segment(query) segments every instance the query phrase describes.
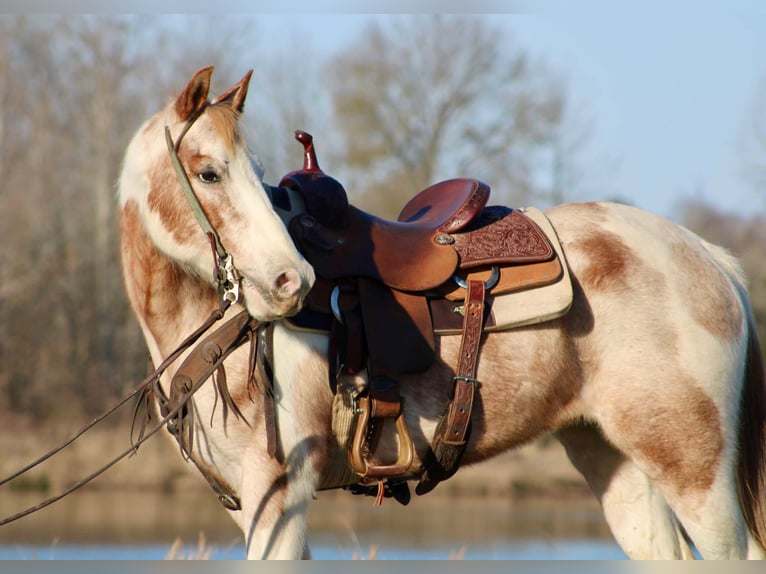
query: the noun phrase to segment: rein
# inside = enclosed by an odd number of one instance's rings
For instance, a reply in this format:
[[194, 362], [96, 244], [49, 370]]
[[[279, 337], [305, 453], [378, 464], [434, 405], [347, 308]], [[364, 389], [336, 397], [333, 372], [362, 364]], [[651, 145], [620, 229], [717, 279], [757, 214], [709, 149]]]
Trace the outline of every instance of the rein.
[[[163, 372], [217, 322], [222, 319], [226, 311], [232, 304], [224, 299], [218, 309], [214, 310], [201, 326], [190, 335], [147, 377], [130, 393], [105, 412], [80, 429], [64, 442], [18, 471], [0, 481], [1, 486], [26, 473], [44, 462], [74, 442], [86, 432], [115, 412], [131, 399], [148, 392], [158, 381]], [[136, 452], [141, 445], [160, 430], [183, 409], [186, 404], [206, 380], [199, 381], [185, 394], [180, 398], [178, 404], [171, 410], [153, 427], [147, 433], [145, 428], [141, 428], [138, 438], [125, 450], [88, 476], [75, 483], [62, 492], [32, 507], [0, 520], [0, 527], [47, 507], [75, 491], [106, 471], [119, 461]]]
[[[165, 125], [165, 136], [171, 161], [182, 189], [192, 211], [211, 243], [215, 258], [215, 273], [220, 299], [219, 307], [191, 334], [147, 377], [131, 392], [103, 413], [74, 433], [71, 437], [19, 470], [0, 480], [1, 486], [32, 470], [73, 443], [90, 429], [107, 418], [136, 396], [145, 398], [159, 382], [159, 378], [171, 364], [200, 339], [212, 326], [223, 318], [227, 309], [239, 300], [239, 288], [240, 274], [234, 265], [232, 256], [224, 247], [217, 232], [210, 222], [179, 159], [178, 152], [183, 138], [205, 109], [204, 107], [191, 117], [184, 126], [177, 140], [173, 142], [169, 128]], [[195, 393], [208, 378], [201, 378], [179, 397], [172, 409], [166, 410], [158, 423], [147, 431], [146, 426], [151, 417], [144, 421], [139, 430], [137, 438], [133, 441], [137, 413], [144, 401], [139, 400], [134, 413], [134, 425], [131, 430], [131, 446], [87, 476], [73, 484], [62, 492], [47, 499], [36, 505], [0, 520], [0, 527], [47, 507], [82, 487], [128, 456], [136, 453], [140, 446], [180, 414]], [[228, 354], [224, 353], [213, 365], [220, 366]], [[253, 320], [253, 326], [258, 324]]]

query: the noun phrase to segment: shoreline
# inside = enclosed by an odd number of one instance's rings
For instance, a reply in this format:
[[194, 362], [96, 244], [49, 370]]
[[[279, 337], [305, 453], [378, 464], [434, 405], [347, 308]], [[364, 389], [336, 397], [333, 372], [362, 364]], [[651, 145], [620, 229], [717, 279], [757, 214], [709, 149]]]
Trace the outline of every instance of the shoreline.
[[[494, 536], [527, 539], [608, 539], [610, 535], [597, 502], [567, 459], [562, 447], [555, 441], [543, 440], [486, 462], [463, 468], [424, 497], [413, 494], [407, 507], [387, 498], [380, 507], [374, 506], [372, 498], [337, 489], [318, 492], [309, 510], [309, 534], [348, 547], [382, 543], [384, 547], [410, 544], [414, 540], [428, 547], [441, 539], [456, 540], [457, 546], [479, 544]], [[185, 463], [170, 436], [145, 443], [135, 456], [126, 459], [85, 487], [47, 508], [2, 528], [4, 544], [130, 544], [157, 543], [171, 545], [176, 539], [192, 544], [202, 533], [211, 544], [241, 544], [241, 532], [192, 463]], [[9, 488], [0, 499], [0, 516], [8, 516], [59, 492], [125, 448], [128, 440], [124, 425], [94, 431], [31, 474], [28, 488]], [[47, 438], [25, 434], [11, 444], [0, 445], [0, 465], [4, 477], [32, 459], [55, 443], [48, 431]], [[44, 483], [47, 490], [33, 488]]]
[[[483, 462], [463, 467], [453, 476], [424, 497], [412, 496], [413, 500], [423, 498], [489, 498], [519, 500], [539, 498], [565, 500], [592, 497], [585, 481], [569, 462], [562, 446], [554, 439], [544, 438], [528, 445]], [[154, 437], [139, 448], [137, 453], [128, 457], [85, 486], [84, 490], [106, 490], [128, 492], [132, 490], [150, 490], [167, 494], [190, 491], [212, 491], [192, 463], [183, 460], [177, 446], [170, 435]], [[129, 445], [129, 424], [119, 424], [108, 427], [96, 427], [56, 456], [4, 487], [15, 493], [33, 493], [48, 495], [59, 492], [91, 472]], [[5, 430], [4, 434], [15, 436], [15, 441], [5, 441], [0, 448], [0, 476], [4, 477], [24, 466], [70, 435], [55, 427], [34, 433], [32, 428]], [[344, 496], [358, 498], [341, 489], [319, 492], [321, 497]]]

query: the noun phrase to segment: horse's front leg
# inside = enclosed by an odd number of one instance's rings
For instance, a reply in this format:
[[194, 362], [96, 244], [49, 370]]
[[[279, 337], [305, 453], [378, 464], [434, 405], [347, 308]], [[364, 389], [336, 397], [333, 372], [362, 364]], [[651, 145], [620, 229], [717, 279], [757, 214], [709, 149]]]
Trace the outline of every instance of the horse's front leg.
[[318, 466], [323, 459], [327, 446], [332, 395], [327, 380], [326, 337], [294, 333], [277, 324], [274, 330], [273, 344], [275, 415], [279, 439], [278, 456], [273, 459], [266, 454], [262, 443], [258, 443], [244, 459], [242, 483], [244, 489], [252, 498], [246, 505], [243, 499], [244, 522], [243, 529], [246, 538], [248, 558], [308, 558], [307, 531], [307, 513], [319, 480]]
[[246, 541], [247, 559], [295, 559], [308, 558], [307, 531], [307, 513], [314, 483], [302, 484], [307, 474], [297, 471], [301, 463], [294, 459], [300, 455], [295, 454], [292, 461], [281, 462], [264, 455], [263, 449], [248, 449], [243, 466], [242, 488], [241, 493], [242, 504], [241, 527]]

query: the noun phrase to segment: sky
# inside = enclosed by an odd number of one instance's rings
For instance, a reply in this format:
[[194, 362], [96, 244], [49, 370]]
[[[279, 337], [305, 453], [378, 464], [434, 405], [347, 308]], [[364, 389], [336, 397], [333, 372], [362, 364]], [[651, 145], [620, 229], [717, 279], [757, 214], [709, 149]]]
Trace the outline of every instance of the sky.
[[763, 210], [766, 205], [766, 190], [759, 191], [744, 177], [742, 151], [748, 122], [753, 122], [759, 85], [766, 83], [766, 14], [737, 7], [735, 2], [724, 10], [705, 10], [705, 3], [667, 2], [664, 8], [650, 11], [598, 12], [559, 10], [518, 18], [508, 24], [531, 50], [546, 55], [556, 68], [564, 70], [572, 88], [595, 121], [592, 146], [605, 158], [615, 157], [613, 190], [641, 206], [668, 216], [682, 197], [695, 194], [726, 210], [743, 213]]
[[[724, 210], [746, 215], [766, 209], [766, 189], [759, 192], [743, 173], [742, 149], [747, 124], [754, 122], [758, 86], [766, 86], [766, 2], [736, 0], [726, 3], [645, 0], [641, 3], [615, 2], [614, 6], [593, 2], [541, 2], [521, 3], [523, 9], [513, 13], [485, 16], [508, 32], [515, 42], [564, 78], [580, 115], [592, 125], [583, 162], [585, 184], [577, 199], [624, 198], [639, 206], [671, 218], [684, 198], [700, 197]], [[263, 32], [282, 36], [286, 29], [308, 34], [316, 48], [330, 54], [351, 42], [371, 18], [385, 19], [389, 15], [320, 13], [308, 14], [264, 15]]]
[[[370, 19], [384, 19], [397, 12], [478, 12], [508, 32], [508, 37], [565, 79], [578, 115], [591, 125], [587, 148], [580, 159], [585, 182], [576, 199], [621, 198], [670, 218], [684, 198], [699, 197], [723, 210], [745, 215], [766, 210], [766, 189], [758, 190], [744, 175], [743, 150], [746, 128], [756, 120], [757, 94], [766, 100], [766, 0], [711, 0], [474, 0], [470, 2], [455, 0], [221, 0], [214, 3], [200, 0], [133, 0], [130, 5], [132, 12], [256, 13], [264, 24], [258, 29], [274, 46], [308, 37], [312, 48], [331, 55], [356, 39]], [[23, 6], [24, 11], [123, 11], [124, 3], [107, 0], [0, 0], [0, 7]], [[766, 102], [760, 110], [766, 114]]]

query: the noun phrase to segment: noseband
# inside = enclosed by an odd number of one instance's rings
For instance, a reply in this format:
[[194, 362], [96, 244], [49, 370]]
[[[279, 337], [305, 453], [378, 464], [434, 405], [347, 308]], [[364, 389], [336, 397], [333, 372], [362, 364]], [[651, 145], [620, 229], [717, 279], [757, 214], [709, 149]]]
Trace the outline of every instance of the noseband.
[[241, 275], [234, 265], [232, 256], [224, 247], [219, 235], [205, 213], [203, 208], [179, 159], [178, 152], [182, 140], [193, 124], [203, 114], [204, 107], [187, 121], [175, 143], [171, 136], [169, 127], [165, 125], [165, 137], [171, 161], [182, 189], [193, 214], [210, 241], [214, 253], [215, 265], [215, 275], [221, 301], [227, 301], [231, 304], [235, 304], [239, 299], [239, 284]]

